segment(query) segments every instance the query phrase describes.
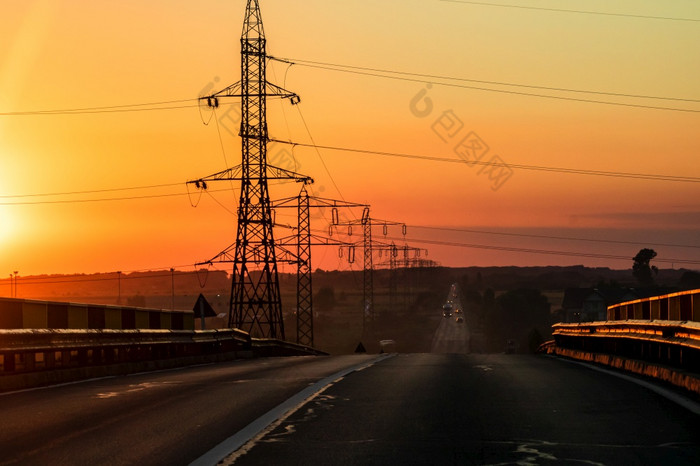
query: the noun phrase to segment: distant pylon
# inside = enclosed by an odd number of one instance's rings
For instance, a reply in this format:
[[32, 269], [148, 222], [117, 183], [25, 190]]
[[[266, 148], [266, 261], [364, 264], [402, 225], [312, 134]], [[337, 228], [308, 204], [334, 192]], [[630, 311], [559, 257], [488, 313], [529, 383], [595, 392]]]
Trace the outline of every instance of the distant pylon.
[[[311, 250], [311, 246], [329, 246], [352, 247], [351, 243], [345, 242], [328, 237], [312, 234], [310, 208], [331, 208], [332, 221], [338, 223], [338, 208], [347, 208], [366, 207], [366, 205], [313, 196], [309, 196], [305, 183], [302, 187], [299, 195], [295, 197], [273, 201], [272, 205], [273, 209], [296, 207], [298, 218], [297, 234], [287, 237], [281, 238], [278, 244], [286, 254], [287, 257], [294, 256], [294, 261], [297, 265], [297, 307], [296, 311], [297, 337], [296, 342], [303, 345], [314, 346], [314, 322]], [[289, 246], [296, 246], [296, 253], [290, 253]], [[332, 233], [332, 228], [328, 231]]]
[[220, 97], [241, 97], [241, 119], [240, 136], [242, 140], [242, 162], [239, 166], [190, 182], [199, 188], [206, 189], [207, 182], [219, 180], [241, 180], [241, 188], [238, 210], [237, 234], [235, 243], [205, 263], [220, 262], [233, 262], [232, 287], [229, 310], [229, 325], [243, 330], [260, 337], [285, 339], [273, 229], [273, 221], [267, 180], [278, 179], [292, 179], [305, 182], [313, 182], [310, 178], [267, 164], [267, 143], [269, 139], [266, 118], [266, 97], [288, 97], [294, 105], [300, 101], [298, 96], [266, 81], [266, 42], [258, 0], [248, 0], [241, 39], [241, 80], [219, 92], [199, 98], [216, 108]]
[[369, 319], [370, 321], [374, 321], [374, 298], [373, 275], [373, 263], [372, 259], [373, 255], [372, 246], [372, 221], [369, 208], [364, 208], [361, 223], [363, 227], [363, 250], [364, 254], [363, 275], [363, 298], [364, 302], [363, 323], [363, 329], [365, 326], [365, 320]]

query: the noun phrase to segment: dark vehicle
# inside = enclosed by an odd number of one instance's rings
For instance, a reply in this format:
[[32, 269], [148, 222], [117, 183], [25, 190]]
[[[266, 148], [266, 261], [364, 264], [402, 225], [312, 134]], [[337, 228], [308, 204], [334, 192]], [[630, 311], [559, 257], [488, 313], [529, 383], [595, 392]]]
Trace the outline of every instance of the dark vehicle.
[[463, 317], [459, 316], [457, 318], [456, 316], [456, 320], [455, 318], [456, 323], [463, 323], [464, 321]]

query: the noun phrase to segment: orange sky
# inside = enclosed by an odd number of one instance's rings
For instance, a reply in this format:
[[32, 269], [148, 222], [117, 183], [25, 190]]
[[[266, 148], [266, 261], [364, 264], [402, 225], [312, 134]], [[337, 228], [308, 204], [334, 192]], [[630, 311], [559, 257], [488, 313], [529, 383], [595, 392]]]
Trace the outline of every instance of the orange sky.
[[[472, 131], [490, 147], [485, 160], [497, 155], [507, 164], [699, 177], [700, 62], [694, 58], [700, 39], [698, 22], [568, 13], [423, 0], [368, 2], [260, 0], [270, 54], [281, 57], [444, 76], [582, 90], [691, 99], [695, 102], [556, 92], [542, 89], [508, 88], [520, 92], [689, 109], [694, 112], [643, 109], [442, 86], [436, 80], [427, 94], [433, 110], [421, 118], [411, 111], [411, 101], [427, 84], [272, 63], [267, 78], [299, 94], [303, 100], [297, 108], [279, 100], [267, 103], [271, 136], [310, 143], [304, 120], [317, 144], [455, 158], [454, 145]], [[21, 274], [125, 271], [188, 266], [211, 257], [234, 241], [236, 196], [227, 184], [217, 185], [192, 208], [183, 182], [240, 163], [240, 138], [225, 105], [213, 116], [194, 107], [154, 111], [69, 115], [0, 115], [0, 274], [18, 270]], [[673, 265], [700, 268], [700, 184], [577, 175], [516, 169], [502, 186], [477, 166], [323, 150], [296, 147], [293, 152], [298, 170], [315, 178], [314, 191], [321, 196], [371, 204], [373, 217], [406, 222], [412, 244], [430, 249], [430, 258], [448, 266], [578, 264], [628, 268], [632, 261], [524, 253], [417, 243], [421, 239], [463, 244], [634, 256], [641, 247], [654, 246], [662, 260], [685, 259], [696, 263]], [[4, 4], [0, 27], [0, 113], [122, 105], [195, 98], [206, 87], [220, 88], [240, 79], [239, 40], [245, 1], [58, 2], [34, 0]], [[586, 2], [586, 11], [699, 19], [700, 4], [676, 0], [662, 3], [649, 1]], [[434, 127], [446, 110], [462, 122], [460, 130], [443, 142]], [[313, 264], [326, 268], [347, 267], [333, 251], [317, 251]], [[579, 1], [525, 2], [532, 6], [581, 10]], [[277, 145], [269, 150], [281, 165], [289, 162], [290, 147]], [[273, 198], [293, 196], [299, 186], [272, 186]], [[493, 234], [504, 233], [577, 238], [562, 240]], [[94, 192], [59, 196], [21, 197], [32, 193]], [[98, 193], [94, 191], [156, 185], [172, 186]], [[449, 227], [473, 232], [428, 230], [418, 226]], [[623, 244], [586, 241], [580, 239], [628, 241]], [[319, 217], [313, 227], [325, 231], [324, 219]], [[95, 199], [137, 197], [130, 200], [95, 201]]]

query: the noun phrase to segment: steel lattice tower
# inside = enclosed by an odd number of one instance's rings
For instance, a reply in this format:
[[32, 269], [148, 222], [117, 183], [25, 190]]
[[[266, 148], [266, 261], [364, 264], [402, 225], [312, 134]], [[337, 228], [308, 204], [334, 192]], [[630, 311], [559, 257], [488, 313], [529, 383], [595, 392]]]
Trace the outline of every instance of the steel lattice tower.
[[[308, 346], [314, 346], [312, 274], [311, 255], [311, 246], [337, 246], [352, 247], [352, 243], [345, 242], [328, 237], [312, 234], [310, 208], [330, 208], [336, 226], [339, 208], [348, 208], [367, 207], [362, 204], [310, 196], [306, 188], [309, 181], [305, 181], [298, 196], [274, 201], [271, 206], [275, 209], [294, 207], [297, 211], [298, 221], [297, 234], [281, 238], [277, 245], [286, 256], [293, 259], [286, 261], [297, 263], [297, 343]], [[294, 247], [296, 252], [291, 252]]]
[[[258, 1], [248, 0], [241, 41], [241, 97], [242, 179], [238, 215], [238, 222], [230, 306], [229, 325], [255, 333], [257, 329], [264, 337], [284, 339], [284, 334], [276, 257], [274, 247], [273, 224], [271, 213], [267, 179], [267, 162], [266, 153], [268, 134], [266, 119], [266, 59], [264, 31]], [[260, 265], [261, 269], [254, 276], [253, 269]]]
[[363, 318], [363, 329], [367, 320], [374, 321], [374, 298], [372, 250], [372, 220], [369, 214], [369, 208], [365, 208], [363, 212], [361, 222], [363, 229], [363, 256], [364, 260], [363, 277], [363, 299], [364, 303]]
[[266, 42], [258, 0], [248, 0], [245, 15], [241, 40], [241, 80], [217, 93], [199, 98], [214, 107], [218, 107], [218, 97], [241, 97], [241, 117], [240, 136], [242, 140], [242, 165], [190, 182], [206, 190], [206, 182], [217, 180], [241, 180], [241, 187], [237, 217], [237, 231], [236, 242], [207, 263], [217, 262], [233, 262], [232, 287], [229, 311], [229, 326], [239, 328], [259, 337], [284, 339], [285, 335], [282, 314], [272, 214], [267, 180], [276, 179], [294, 179], [305, 182], [311, 181], [308, 177], [267, 165], [267, 152], [268, 132], [266, 118], [266, 97], [290, 98], [293, 104], [300, 102], [297, 95], [267, 82], [266, 77]]
[[313, 305], [312, 282], [311, 255], [310, 206], [308, 193], [304, 185], [298, 198], [298, 232], [297, 253], [298, 257], [297, 280], [297, 343], [303, 344], [309, 346], [313, 346]]

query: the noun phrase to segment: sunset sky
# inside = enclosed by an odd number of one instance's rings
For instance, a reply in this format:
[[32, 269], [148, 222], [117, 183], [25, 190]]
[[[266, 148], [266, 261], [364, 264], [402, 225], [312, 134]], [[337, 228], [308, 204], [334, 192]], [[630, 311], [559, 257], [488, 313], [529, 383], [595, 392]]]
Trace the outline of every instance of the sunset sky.
[[[300, 95], [301, 103], [294, 107], [286, 100], [268, 101], [269, 132], [274, 139], [384, 153], [350, 152], [273, 143], [269, 149], [269, 162], [313, 177], [315, 195], [371, 205], [372, 218], [406, 223], [408, 244], [430, 250], [428, 257], [446, 266], [495, 265], [582, 265], [629, 268], [638, 249], [650, 246], [658, 252], [657, 266], [700, 269], [700, 3], [694, 0], [549, 1], [537, 0], [486, 3], [431, 0], [342, 1], [338, 0], [260, 0], [270, 55], [296, 61], [295, 66], [271, 60], [267, 79]], [[0, 278], [9, 274], [84, 273], [191, 267], [235, 242], [237, 184], [210, 184], [208, 195], [186, 190], [185, 182], [241, 163], [235, 102], [229, 100], [215, 112], [196, 106], [196, 97], [240, 80], [240, 39], [245, 0], [145, 0], [98, 1], [12, 0], [3, 3], [0, 34]], [[314, 268], [349, 268], [334, 249], [317, 248], [312, 259]], [[298, 184], [271, 185], [272, 198], [295, 196]], [[620, 172], [687, 177], [686, 181], [620, 177]], [[473, 165], [475, 153], [458, 149], [477, 140], [488, 148]], [[390, 226], [386, 240], [379, 227], [375, 239], [400, 242], [402, 229]], [[312, 228], [326, 231], [329, 214], [316, 212]], [[293, 212], [279, 211], [277, 221], [294, 224]], [[92, 109], [39, 115], [36, 111]], [[588, 174], [563, 173], [560, 168], [583, 170]], [[593, 175], [591, 171], [610, 172], [613, 176]]]

